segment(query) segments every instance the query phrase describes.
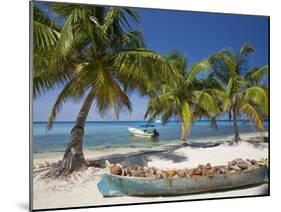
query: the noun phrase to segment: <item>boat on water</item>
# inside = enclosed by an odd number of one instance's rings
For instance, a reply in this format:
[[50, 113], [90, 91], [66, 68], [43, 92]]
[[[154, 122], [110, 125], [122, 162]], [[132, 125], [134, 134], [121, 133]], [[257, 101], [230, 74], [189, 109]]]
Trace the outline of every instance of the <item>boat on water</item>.
[[162, 123], [162, 121], [160, 120], [155, 120], [155, 123]]
[[98, 184], [98, 188], [101, 193], [104, 197], [131, 196], [173, 196], [177, 195], [190, 194], [214, 191], [238, 188], [241, 187], [261, 184], [268, 181], [267, 176], [267, 166], [262, 166], [255, 169], [238, 172], [222, 174], [213, 176], [205, 176], [186, 178], [159, 179], [140, 177], [132, 177], [122, 176], [110, 174], [104, 174]]
[[139, 137], [150, 138], [154, 138], [159, 136], [159, 132], [156, 130], [154, 125], [140, 125], [139, 128], [129, 127], [128, 130], [132, 135]]

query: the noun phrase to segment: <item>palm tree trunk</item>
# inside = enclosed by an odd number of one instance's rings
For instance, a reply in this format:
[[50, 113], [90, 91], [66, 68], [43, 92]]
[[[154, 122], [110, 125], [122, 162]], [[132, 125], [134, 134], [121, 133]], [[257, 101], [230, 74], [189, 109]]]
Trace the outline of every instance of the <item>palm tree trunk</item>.
[[188, 144], [187, 139], [188, 141], [187, 137], [188, 139], [188, 130], [187, 132], [186, 128], [182, 122], [181, 129], [181, 137], [182, 145], [187, 145]]
[[241, 140], [239, 136], [239, 132], [237, 122], [237, 114], [238, 116], [237, 112], [237, 108], [234, 108], [233, 111], [233, 117], [234, 127], [235, 135], [234, 139], [236, 143], [240, 140]]
[[54, 170], [53, 174], [55, 177], [64, 175], [64, 176], [69, 174], [73, 172], [74, 171], [79, 171], [87, 169], [87, 164], [83, 154], [83, 142], [84, 128], [87, 117], [95, 96], [94, 92], [90, 91], [83, 104], [77, 117], [75, 122], [75, 126], [72, 128], [71, 133], [70, 140], [67, 148], [64, 154], [64, 156], [58, 167]]

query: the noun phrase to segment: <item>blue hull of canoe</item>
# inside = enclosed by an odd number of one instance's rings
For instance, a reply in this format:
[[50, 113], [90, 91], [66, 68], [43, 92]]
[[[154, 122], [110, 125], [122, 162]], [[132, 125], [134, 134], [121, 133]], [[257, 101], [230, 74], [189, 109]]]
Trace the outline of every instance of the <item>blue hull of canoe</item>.
[[159, 179], [154, 179], [135, 177], [130, 177], [120, 176], [108, 174], [104, 174], [98, 184], [98, 188], [101, 193], [104, 197], [125, 196], [170, 196], [206, 192], [218, 190], [229, 189], [238, 187], [254, 185], [263, 183], [267, 181], [267, 167], [261, 167], [256, 169], [247, 171], [239, 172], [217, 175], [209, 177], [207, 176], [187, 178]]

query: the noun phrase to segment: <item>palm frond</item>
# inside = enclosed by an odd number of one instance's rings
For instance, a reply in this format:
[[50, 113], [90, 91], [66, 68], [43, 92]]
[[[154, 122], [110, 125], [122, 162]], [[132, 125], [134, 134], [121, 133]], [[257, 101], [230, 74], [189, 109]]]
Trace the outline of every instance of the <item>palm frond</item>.
[[47, 128], [49, 130], [52, 128], [53, 122], [56, 118], [58, 113], [60, 112], [63, 106], [67, 101], [72, 100], [76, 101], [81, 100], [84, 95], [85, 92], [88, 88], [88, 86], [83, 85], [83, 87], [77, 85], [81, 84], [77, 82], [80, 81], [81, 81], [79, 75], [78, 75], [75, 77], [66, 84], [60, 93], [57, 97], [55, 102], [52, 107], [51, 111], [48, 117], [48, 121]]
[[240, 109], [245, 116], [250, 119], [250, 120], [255, 122], [258, 129], [262, 131], [264, 130], [263, 126], [262, 119], [255, 108], [250, 104], [248, 103], [244, 103], [241, 107]]
[[208, 78], [213, 78], [217, 80], [223, 85], [223, 84], [227, 84], [228, 80], [229, 82], [229, 77], [228, 72], [225, 71], [224, 68], [223, 64], [219, 63], [217, 63], [212, 65], [211, 73], [209, 74]]
[[208, 61], [212, 64], [213, 68], [219, 68], [221, 72], [225, 72], [225, 74], [223, 75], [227, 76], [228, 80], [231, 77], [235, 78], [237, 74], [236, 60], [231, 52], [226, 50], [222, 50], [222, 51], [211, 56]]
[[260, 83], [265, 77], [265, 76], [269, 74], [269, 68], [267, 64], [266, 66], [264, 66], [260, 68], [254, 68], [249, 71], [245, 76], [246, 79], [256, 83]]
[[226, 112], [230, 110], [232, 106], [232, 102], [230, 98], [226, 98], [223, 103], [223, 111]]
[[268, 116], [268, 94], [266, 90], [261, 87], [257, 86], [253, 86], [255, 87], [248, 88], [245, 92], [245, 94], [244, 99], [250, 101], [256, 105], [258, 105], [261, 110], [263, 115]]
[[42, 12], [38, 7], [34, 6], [33, 9], [33, 30], [34, 46], [34, 50], [40, 49], [41, 51], [49, 49], [55, 45], [60, 35], [61, 27], [55, 23]]
[[194, 100], [195, 106], [196, 106], [202, 109], [206, 112], [207, 116], [211, 118], [216, 116], [220, 114], [220, 110], [218, 105], [215, 99], [208, 93], [204, 91], [196, 91], [192, 94], [194, 95]]
[[[178, 113], [177, 110], [179, 108], [180, 104], [179, 100], [176, 96], [169, 92], [165, 92], [167, 93], [163, 93], [149, 100], [147, 107], [147, 110], [145, 114], [145, 118], [147, 118], [149, 115], [149, 121], [153, 120], [154, 118], [163, 113], [166, 113], [165, 117], [166, 116], [171, 113], [171, 115], [174, 114], [176, 115]], [[167, 117], [163, 119], [163, 120], [165, 124], [168, 119], [170, 117]], [[172, 110], [174, 111], [169, 111]]]
[[133, 50], [120, 51], [116, 53], [110, 58], [113, 62], [113, 65], [116, 76], [120, 79], [125, 86], [132, 89], [138, 89], [142, 95], [149, 94], [153, 94], [155, 91], [155, 87], [159, 81], [159, 75], [161, 75], [163, 80], [169, 80], [176, 72], [171, 64], [167, 60], [167, 59], [154, 52], [149, 50], [139, 49], [131, 49]]
[[126, 94], [121, 88], [119, 84], [112, 76], [109, 68], [100, 61], [96, 61], [91, 63], [89, 69], [93, 74], [91, 78], [91, 84], [96, 94], [96, 99], [95, 104], [98, 111], [101, 116], [106, 118], [107, 116], [111, 115], [111, 111], [114, 110], [116, 119], [118, 119], [120, 110], [125, 107], [130, 113], [132, 109], [131, 106], [131, 102]]
[[247, 43], [245, 44], [241, 47], [237, 57], [237, 70], [239, 74], [242, 74], [242, 71], [245, 69], [247, 69], [247, 58], [250, 54], [255, 52], [255, 49], [249, 44]]
[[145, 48], [145, 44], [143, 34], [138, 30], [133, 30], [135, 31], [131, 31], [124, 33], [123, 32], [120, 36], [116, 36], [112, 41], [111, 44], [115, 51], [119, 51], [128, 49], [132, 49]]
[[233, 78], [230, 78], [225, 90], [225, 92], [228, 97], [232, 97], [233, 90], [234, 82]]
[[34, 20], [33, 23], [33, 30], [34, 44], [34, 48], [35, 52], [37, 49], [44, 49], [46, 50], [51, 48], [55, 46], [57, 42], [60, 35], [60, 33], [49, 26], [42, 23]]
[[166, 124], [169, 120], [172, 116], [173, 118], [173, 116], [175, 109], [174, 107], [171, 107], [167, 109], [163, 112], [161, 120], [162, 124]]
[[135, 10], [127, 8], [125, 9], [113, 7], [111, 7], [108, 11], [106, 16], [105, 17], [104, 23], [102, 27], [103, 31], [111, 37], [113, 36], [117, 36], [118, 37], [123, 34], [124, 30], [131, 31], [132, 31], [130, 21], [132, 22], [139, 23], [139, 17]]
[[[68, 3], [55, 3], [55, 2], [49, 5], [51, 9], [54, 13], [56, 17], [61, 18], [66, 18], [72, 14], [74, 10], [75, 10], [83, 8], [83, 5], [74, 4]], [[88, 5], [88, 7], [93, 7], [95, 6]]]
[[35, 98], [45, 93], [56, 86], [61, 86], [65, 85], [72, 77], [74, 75], [70, 72], [56, 71], [38, 70], [33, 72], [33, 95]]
[[178, 51], [174, 51], [170, 52], [167, 56], [167, 58], [172, 65], [173, 65], [175, 69], [179, 71], [180, 75], [184, 77], [186, 73], [187, 65], [187, 59], [185, 55]]
[[61, 35], [54, 50], [53, 56], [53, 60], [58, 62], [62, 62], [66, 61], [77, 48], [81, 49], [82, 48], [89, 45], [91, 43], [93, 49], [98, 49], [102, 46], [107, 45], [108, 41], [106, 35], [102, 30], [100, 23], [98, 22], [97, 18], [93, 17], [90, 10], [84, 7], [76, 7], [72, 8], [71, 13], [67, 16], [66, 20], [62, 29]]
[[210, 90], [210, 91], [214, 89], [223, 91], [223, 87], [220, 82], [220, 81], [216, 80], [218, 79], [207, 77], [209, 78], [202, 79], [198, 79], [193, 81], [192, 85], [198, 90]]
[[201, 73], [203, 72], [207, 72], [210, 68], [210, 64], [206, 61], [201, 61], [203, 62], [196, 63], [196, 64], [192, 66], [191, 70], [189, 71], [186, 79], [184, 83], [185, 83], [185, 87], [186, 86], [190, 85], [195, 78]]
[[60, 37], [53, 51], [53, 60], [56, 61], [61, 60], [66, 61], [67, 58], [72, 49], [73, 45], [74, 35], [74, 25], [73, 27], [74, 21], [74, 15], [72, 14], [70, 14], [67, 18], [63, 27], [61, 33]]
[[213, 88], [215, 89], [212, 89], [209, 91], [212, 95], [213, 96], [217, 99], [219, 100], [217, 101], [224, 102], [227, 98], [227, 94], [221, 89]]

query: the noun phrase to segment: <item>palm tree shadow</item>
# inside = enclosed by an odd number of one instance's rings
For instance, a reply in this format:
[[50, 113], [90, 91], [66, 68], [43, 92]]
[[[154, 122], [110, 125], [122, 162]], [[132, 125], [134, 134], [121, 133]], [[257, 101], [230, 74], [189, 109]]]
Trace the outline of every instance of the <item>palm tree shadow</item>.
[[[176, 146], [168, 147], [164, 150], [150, 151], [142, 151], [135, 153], [118, 154], [114, 154], [102, 157], [92, 160], [88, 161], [90, 166], [100, 167], [101, 168], [105, 168], [106, 166], [106, 161], [107, 161], [112, 164], [114, 164], [118, 163], [124, 166], [147, 166], [147, 165], [151, 160], [152, 162], [152, 157], [157, 158], [160, 160], [167, 160], [171, 161], [175, 163], [183, 162], [188, 160], [188, 157], [176, 154], [175, 151], [176, 150], [180, 148], [187, 148], [180, 145], [174, 145]], [[208, 148], [216, 146], [220, 145], [216, 143], [209, 144], [211, 143], [204, 143], [206, 144], [198, 143], [191, 143], [187, 146], [190, 148]]]
[[152, 157], [155, 157], [164, 160], [170, 160], [173, 162], [180, 162], [188, 159], [186, 158], [188, 157], [178, 155], [173, 152], [175, 151], [151, 151], [149, 152], [143, 152], [136, 154], [114, 154], [104, 157], [89, 161], [90, 165], [90, 166], [94, 166], [102, 168], [106, 168], [106, 161], [107, 161], [112, 164], [120, 163], [123, 166], [147, 166], [148, 162], [152, 161]]

